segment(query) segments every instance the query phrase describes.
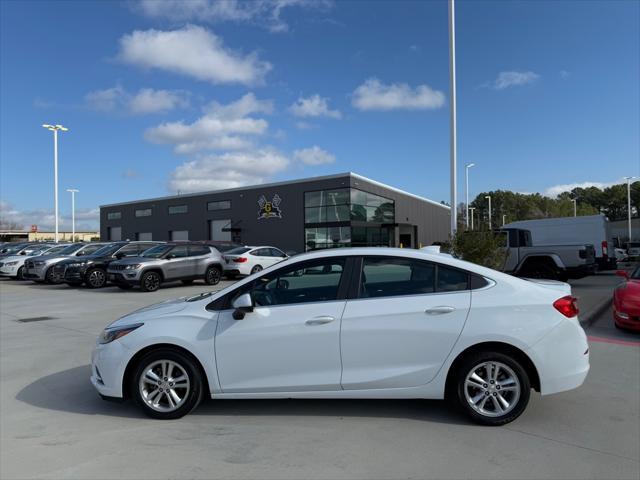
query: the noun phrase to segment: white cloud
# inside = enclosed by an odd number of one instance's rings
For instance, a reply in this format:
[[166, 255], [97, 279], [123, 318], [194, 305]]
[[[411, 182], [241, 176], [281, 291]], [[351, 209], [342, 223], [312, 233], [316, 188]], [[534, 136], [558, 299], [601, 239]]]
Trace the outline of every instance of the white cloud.
[[[0, 225], [4, 228], [9, 225], [16, 225], [25, 229], [29, 229], [32, 225], [36, 225], [40, 231], [53, 231], [55, 227], [55, 216], [52, 209], [45, 209], [21, 210], [6, 201], [0, 200]], [[99, 224], [99, 208], [77, 208], [75, 213], [76, 227], [76, 231], [97, 231]], [[64, 213], [60, 212], [59, 223], [60, 230], [70, 231], [72, 226], [71, 213]]]
[[622, 179], [617, 181], [607, 182], [597, 182], [587, 181], [579, 183], [574, 183], [555, 185], [546, 189], [543, 194], [543, 195], [554, 198], [558, 195], [564, 192], [569, 192], [575, 188], [584, 188], [595, 187], [599, 189], [604, 189], [613, 185], [624, 183], [625, 181]]
[[273, 175], [286, 169], [290, 163], [287, 157], [275, 149], [268, 147], [251, 151], [235, 152], [230, 152], [219, 155], [204, 156], [198, 159], [184, 163], [175, 169], [171, 174], [168, 188], [173, 192], [180, 192], [184, 193], [237, 187], [262, 183]]
[[314, 146], [309, 148], [297, 150], [293, 151], [293, 158], [296, 160], [301, 162], [306, 165], [314, 166], [326, 164], [330, 164], [335, 162], [335, 156], [317, 146]]
[[254, 118], [249, 116], [258, 113], [271, 113], [273, 104], [269, 101], [255, 99], [254, 93], [248, 93], [236, 101], [226, 105], [213, 102], [206, 107], [204, 115], [192, 123], [179, 122], [168, 122], [146, 130], [144, 135], [147, 140], [153, 143], [164, 144], [173, 144], [175, 152], [179, 154], [189, 154], [204, 150], [237, 150], [251, 148], [253, 144], [251, 138], [262, 135], [268, 130], [268, 122], [262, 118]]
[[326, 117], [338, 119], [342, 117], [341, 112], [337, 110], [331, 110], [328, 105], [328, 99], [321, 97], [317, 93], [311, 96], [306, 98], [301, 97], [289, 107], [289, 111], [295, 116], [300, 117]]
[[499, 73], [497, 78], [491, 83], [492, 89], [501, 90], [515, 86], [521, 86], [533, 83], [541, 76], [531, 71], [524, 72], [510, 71], [504, 71]]
[[175, 21], [201, 21], [214, 23], [226, 21], [255, 24], [265, 28], [274, 33], [288, 31], [289, 27], [282, 17], [282, 12], [286, 9], [293, 7], [302, 7], [326, 10], [331, 4], [330, 0], [253, 0], [249, 1], [233, 0], [143, 0], [138, 5], [143, 14], [155, 18], [165, 18]]
[[163, 31], [152, 29], [144, 31], [137, 30], [121, 37], [119, 57], [122, 61], [145, 68], [163, 70], [177, 73], [215, 84], [238, 84], [251, 85], [263, 83], [264, 77], [272, 68], [270, 63], [259, 60], [256, 53], [245, 55], [226, 48], [220, 38], [208, 30], [198, 26], [188, 25], [181, 29], [170, 31]]
[[128, 92], [119, 84], [114, 87], [90, 92], [85, 95], [85, 102], [91, 109], [103, 112], [125, 111], [131, 114], [136, 115], [159, 113], [164, 113], [177, 108], [184, 108], [189, 106], [189, 94], [184, 91], [156, 90], [149, 88], [140, 89], [135, 95]]
[[396, 83], [388, 85], [382, 83], [376, 78], [370, 78], [357, 88], [354, 92], [352, 102], [353, 106], [361, 110], [377, 110], [386, 111], [399, 109], [410, 110], [436, 109], [442, 107], [445, 102], [445, 96], [443, 92], [435, 90], [425, 84], [419, 85], [414, 88], [405, 83]]

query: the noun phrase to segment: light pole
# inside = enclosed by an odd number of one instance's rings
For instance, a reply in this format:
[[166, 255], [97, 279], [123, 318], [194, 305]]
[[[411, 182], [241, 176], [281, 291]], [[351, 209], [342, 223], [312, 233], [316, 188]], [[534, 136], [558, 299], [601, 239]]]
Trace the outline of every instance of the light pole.
[[465, 194], [466, 216], [466, 228], [469, 229], [469, 181], [468, 177], [469, 173], [469, 169], [475, 166], [475, 163], [467, 163], [465, 166]]
[[58, 203], [58, 150], [57, 146], [58, 142], [58, 131], [68, 131], [68, 129], [59, 124], [55, 125], [43, 124], [42, 127], [54, 132], [54, 203], [55, 225], [55, 243], [58, 243], [59, 239], [59, 226]]
[[493, 229], [492, 228], [492, 215], [491, 200], [491, 196], [488, 195], [484, 197], [488, 200], [488, 216], [489, 230]]
[[77, 189], [67, 189], [66, 191], [71, 193], [72, 199], [72, 242], [75, 242], [75, 193], [77, 193], [80, 191]]
[[474, 213], [475, 207], [470, 207], [469, 209], [471, 212], [471, 229], [473, 232], [474, 228]]
[[571, 201], [573, 202], [574, 216], [575, 217], [577, 217], [577, 198], [573, 198]]
[[623, 178], [627, 180], [627, 181], [628, 211], [628, 232], [629, 242], [631, 242], [632, 229], [631, 202], [631, 180], [639, 177], [632, 176], [628, 176]]
[[456, 106], [456, 80], [455, 57], [455, 11], [454, 0], [448, 0], [449, 24], [449, 54], [450, 82], [449, 86], [450, 92], [450, 170], [451, 208], [451, 235], [453, 236], [457, 229], [457, 141]]
[[503, 214], [502, 217], [502, 225], [503, 227], [506, 223], [506, 214]]

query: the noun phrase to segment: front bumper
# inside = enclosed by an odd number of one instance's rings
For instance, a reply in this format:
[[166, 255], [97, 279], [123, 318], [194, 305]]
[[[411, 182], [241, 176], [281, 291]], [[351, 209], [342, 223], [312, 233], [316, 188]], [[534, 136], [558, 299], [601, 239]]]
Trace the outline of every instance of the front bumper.
[[17, 272], [20, 267], [20, 265], [15, 265], [11, 266], [3, 265], [0, 269], [0, 276], [12, 277], [16, 277], [17, 276]]
[[116, 340], [106, 345], [97, 344], [92, 354], [91, 361], [91, 375], [90, 380], [93, 385], [101, 396], [119, 398], [123, 398], [123, 378], [124, 372], [129, 356], [129, 350], [120, 342]]
[[82, 282], [85, 280], [84, 275], [86, 271], [86, 268], [78, 267], [74, 267], [62, 265], [57, 265], [55, 268], [55, 273], [63, 278], [65, 282], [71, 282], [73, 283]]
[[107, 280], [112, 283], [119, 284], [137, 285], [139, 283], [141, 275], [141, 271], [137, 270], [121, 270], [117, 271], [109, 270], [107, 272]]
[[613, 315], [615, 324], [618, 326], [623, 328], [640, 332], [640, 316], [636, 315], [627, 314], [627, 319], [620, 315], [621, 312], [617, 311], [615, 307], [614, 308]]
[[38, 281], [44, 281], [47, 268], [47, 265], [35, 266], [30, 267], [25, 265], [23, 276], [26, 280], [27, 279]]
[[590, 368], [589, 359], [589, 347], [586, 335], [579, 323], [578, 319], [575, 317], [571, 319], [564, 319], [552, 330], [526, 352], [533, 361], [537, 369], [540, 379], [541, 394], [546, 395], [571, 390], [580, 386], [585, 380]]

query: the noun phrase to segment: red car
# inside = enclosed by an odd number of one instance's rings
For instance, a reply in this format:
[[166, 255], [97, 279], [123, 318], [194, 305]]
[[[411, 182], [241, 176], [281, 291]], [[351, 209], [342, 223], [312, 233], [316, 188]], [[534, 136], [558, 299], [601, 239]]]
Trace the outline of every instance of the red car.
[[616, 274], [623, 277], [627, 280], [614, 289], [613, 304], [614, 310], [613, 314], [616, 327], [640, 332], [640, 266], [630, 274], [622, 269]]

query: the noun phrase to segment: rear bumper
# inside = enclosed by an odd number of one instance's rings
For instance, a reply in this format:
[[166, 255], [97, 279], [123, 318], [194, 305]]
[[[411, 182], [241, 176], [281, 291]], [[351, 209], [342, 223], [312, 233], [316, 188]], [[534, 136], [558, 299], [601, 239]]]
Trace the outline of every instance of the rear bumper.
[[578, 318], [563, 320], [551, 331], [527, 351], [538, 371], [540, 379], [541, 394], [546, 395], [565, 391], [577, 388], [583, 383], [590, 369], [589, 358], [589, 347], [586, 335], [579, 323]]

